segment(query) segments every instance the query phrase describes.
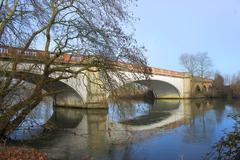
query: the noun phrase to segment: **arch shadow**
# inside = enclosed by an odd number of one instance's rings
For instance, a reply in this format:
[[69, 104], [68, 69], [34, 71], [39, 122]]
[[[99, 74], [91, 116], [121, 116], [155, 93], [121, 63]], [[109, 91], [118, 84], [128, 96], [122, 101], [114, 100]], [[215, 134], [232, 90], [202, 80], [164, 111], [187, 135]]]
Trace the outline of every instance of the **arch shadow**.
[[148, 93], [150, 90], [150, 94], [152, 91], [153, 97], [153, 98], [158, 99], [179, 99], [180, 97], [180, 93], [178, 89], [176, 87], [169, 83], [164, 81], [156, 80], [136, 80], [138, 81], [133, 81], [131, 82], [118, 87], [115, 91], [121, 88], [124, 88], [124, 86], [132, 86], [129, 84], [139, 84], [147, 88], [148, 88]]
[[170, 83], [158, 80], [140, 80], [142, 81], [137, 81], [137, 83], [142, 84], [148, 87], [149, 89], [153, 91], [154, 97], [157, 99], [166, 99], [164, 98], [169, 99], [176, 99], [180, 98], [180, 93], [178, 89], [174, 86], [171, 84]]
[[[79, 95], [75, 89], [63, 82], [59, 81], [53, 81], [53, 78], [49, 78], [49, 83], [45, 84], [43, 88], [44, 91], [51, 93], [54, 93], [50, 96], [52, 96], [54, 100], [54, 105], [63, 106], [78, 106], [82, 104], [83, 104], [83, 100], [81, 96]], [[22, 80], [32, 84], [37, 84], [41, 78], [42, 75], [35, 74], [33, 73], [22, 72], [18, 72], [14, 74], [14, 78]], [[1, 74], [0, 72], [0, 76], [3, 76], [2, 72]]]

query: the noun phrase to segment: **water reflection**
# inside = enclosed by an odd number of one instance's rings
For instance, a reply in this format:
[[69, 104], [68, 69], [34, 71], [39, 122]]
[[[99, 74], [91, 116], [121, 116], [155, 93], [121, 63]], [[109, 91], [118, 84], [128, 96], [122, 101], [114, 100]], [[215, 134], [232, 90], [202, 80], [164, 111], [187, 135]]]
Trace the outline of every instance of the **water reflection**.
[[[210, 110], [214, 107], [213, 103], [211, 103], [207, 101], [195, 100], [197, 101], [189, 101], [185, 102], [184, 106], [187, 106], [183, 109], [185, 110], [185, 123], [187, 124], [184, 129], [183, 140], [186, 143], [201, 143], [209, 141], [213, 136], [214, 138], [215, 130], [215, 119], [213, 119], [212, 111]], [[192, 106], [190, 107], [186, 107], [188, 106]]]
[[54, 111], [52, 116], [50, 120], [47, 122], [51, 125], [53, 124], [55, 127], [60, 128], [76, 128], [79, 124], [81, 121], [83, 117], [83, 114], [81, 110], [75, 109], [68, 109], [59, 107], [57, 108], [54, 107]]
[[[173, 115], [174, 117], [174, 113], [172, 112], [178, 112], [179, 114], [180, 101], [178, 100], [170, 100], [172, 101], [166, 100], [155, 100], [151, 107], [150, 106], [147, 113], [140, 116], [137, 116], [129, 120], [122, 121], [122, 123], [130, 125], [151, 125], [151, 124], [160, 122], [167, 119], [168, 118]], [[158, 127], [160, 127], [159, 125]], [[168, 123], [169, 125], [169, 122]]]
[[226, 128], [230, 129], [233, 124], [232, 119], [227, 117], [228, 114], [240, 113], [239, 103], [234, 102], [229, 104], [219, 101], [196, 100], [192, 101], [166, 100], [159, 100], [151, 103], [140, 101], [124, 101], [116, 103], [111, 102], [109, 105], [109, 110], [86, 110], [63, 108], [55, 108], [50, 122], [55, 124], [59, 127], [46, 136], [36, 140], [31, 141], [29, 144], [39, 148], [49, 154], [50, 159], [80, 159], [87, 156], [96, 159], [176, 159], [180, 157], [184, 157], [184, 159], [200, 159], [203, 154], [207, 152], [211, 145], [217, 141], [223, 133], [222, 130]]
[[106, 126], [107, 118], [107, 110], [98, 110], [94, 111], [89, 110], [87, 113], [88, 116], [87, 117], [88, 133], [88, 146], [91, 151], [96, 155], [100, 155], [103, 153], [107, 153], [108, 148], [107, 145], [107, 130]]
[[146, 115], [149, 113], [152, 107], [152, 105], [150, 102], [133, 100], [129, 101], [131, 100], [124, 101], [126, 100], [121, 100], [117, 101], [110, 101], [109, 106], [109, 117], [112, 121], [119, 122], [135, 118], [139, 116]]
[[28, 114], [26, 118], [20, 125], [10, 136], [11, 139], [20, 140], [26, 139], [30, 139], [36, 136], [41, 134], [43, 132], [43, 128], [42, 125], [44, 125], [51, 117], [53, 113], [53, 101], [51, 97], [45, 97], [41, 103], [33, 110]]

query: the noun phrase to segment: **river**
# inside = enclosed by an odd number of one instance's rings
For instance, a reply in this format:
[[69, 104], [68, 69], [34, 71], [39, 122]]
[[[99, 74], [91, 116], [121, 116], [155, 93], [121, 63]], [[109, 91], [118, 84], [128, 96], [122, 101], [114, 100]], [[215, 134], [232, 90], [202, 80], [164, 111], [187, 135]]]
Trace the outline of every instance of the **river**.
[[[223, 131], [227, 132], [231, 131], [234, 121], [228, 116], [240, 113], [240, 103], [236, 101], [226, 102], [222, 100], [204, 100], [199, 99], [195, 100], [158, 100], [152, 101], [130, 100], [120, 100], [117, 102], [108, 102], [109, 109], [104, 110], [96, 109], [87, 110], [72, 108], [52, 107], [52, 103], [47, 100], [47, 102], [41, 103], [38, 108], [34, 112], [34, 116], [29, 116], [29, 119], [34, 118], [37, 124], [44, 124], [48, 127], [53, 129], [42, 134], [43, 130], [37, 125], [31, 124], [31, 129], [25, 127], [30, 125], [26, 123], [22, 125], [24, 129], [19, 129], [11, 135], [12, 138], [25, 140], [22, 143], [35, 147], [48, 154], [50, 159], [74, 160], [89, 159], [100, 159], [119, 160], [124, 159], [133, 160], [157, 160], [161, 159], [166, 160], [197, 160], [202, 158], [220, 138], [224, 133]], [[40, 137], [35, 135], [40, 133]]]

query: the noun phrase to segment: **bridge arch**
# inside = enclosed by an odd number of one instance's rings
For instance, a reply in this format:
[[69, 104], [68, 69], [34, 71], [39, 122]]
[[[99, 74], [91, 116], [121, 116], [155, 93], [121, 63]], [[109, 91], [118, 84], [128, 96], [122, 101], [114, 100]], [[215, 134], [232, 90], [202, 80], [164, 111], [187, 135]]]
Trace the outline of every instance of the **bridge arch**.
[[[55, 94], [51, 95], [54, 100], [55, 105], [62, 106], [78, 106], [83, 104], [83, 100], [82, 96], [78, 93], [76, 89], [66, 83], [67, 82], [61, 81], [54, 81], [50, 83], [44, 85], [43, 90], [45, 90], [47, 92], [56, 92]], [[41, 77], [41, 75], [36, 74], [32, 73], [18, 72], [20, 73], [15, 73], [14, 76], [15, 79], [19, 79], [24, 81], [35, 85], [39, 80]], [[51, 79], [53, 78], [49, 78], [49, 81], [53, 80]], [[1, 77], [1, 72], [0, 75]]]
[[64, 81], [53, 81], [55, 82], [48, 84], [50, 85], [46, 85], [43, 89], [47, 91], [47, 92], [51, 92], [52, 90], [56, 90], [60, 92], [54, 95], [53, 96], [55, 103], [55, 105], [60, 106], [67, 106], [76, 107], [80, 106], [85, 103], [84, 102], [82, 95], [80, 95], [78, 91], [66, 82]]
[[[159, 99], [170, 98], [180, 98], [180, 91], [173, 85], [167, 82], [160, 80], [135, 80], [118, 87], [116, 90], [120, 88], [124, 88], [124, 86], [131, 84], [139, 84], [146, 87], [149, 90], [153, 92], [154, 99], [155, 98]], [[109, 94], [111, 94], [110, 92]]]
[[198, 85], [197, 85], [193, 88], [195, 88], [195, 93], [197, 93], [198, 94], [202, 92], [202, 90], [200, 86]]
[[180, 93], [178, 89], [173, 85], [167, 82], [159, 80], [149, 80], [145, 81], [143, 80], [141, 81], [136, 82], [142, 84], [143, 84], [147, 86], [151, 91], [153, 91], [155, 99], [156, 98], [180, 98]]

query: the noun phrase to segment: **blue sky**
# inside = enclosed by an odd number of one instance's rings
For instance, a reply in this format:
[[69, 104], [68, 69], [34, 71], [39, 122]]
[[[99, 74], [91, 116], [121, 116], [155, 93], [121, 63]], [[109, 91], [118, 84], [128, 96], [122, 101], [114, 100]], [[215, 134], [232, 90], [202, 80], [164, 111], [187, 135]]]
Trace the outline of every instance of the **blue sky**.
[[148, 57], [149, 63], [152, 66], [180, 71], [184, 71], [184, 69], [179, 63], [179, 56], [183, 53], [187, 52], [190, 53], [207, 52], [213, 61], [214, 69], [219, 71], [223, 74], [229, 73], [230, 74], [240, 71], [240, 0], [139, 0], [137, 3], [138, 7], [134, 8], [133, 11], [134, 16], [140, 18], [140, 21], [136, 21], [134, 24], [135, 30], [135, 37], [139, 43], [144, 45], [147, 49], [146, 56]]

